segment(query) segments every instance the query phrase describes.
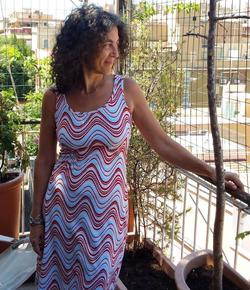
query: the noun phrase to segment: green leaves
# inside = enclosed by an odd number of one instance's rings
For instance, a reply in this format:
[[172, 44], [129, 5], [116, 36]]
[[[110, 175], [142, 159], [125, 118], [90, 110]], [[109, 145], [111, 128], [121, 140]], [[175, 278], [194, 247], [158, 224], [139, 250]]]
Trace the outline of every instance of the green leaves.
[[18, 137], [18, 133], [20, 129], [20, 115], [17, 108], [16, 99], [14, 95], [13, 90], [9, 89], [1, 92], [0, 95], [0, 153], [1, 163], [0, 170], [6, 171], [8, 155], [14, 158], [15, 154], [15, 150], [20, 144], [17, 138]]
[[41, 106], [43, 97], [43, 93], [44, 94], [42, 90], [38, 90], [40, 91], [32, 92], [28, 93], [26, 96], [26, 103], [25, 103], [23, 108], [25, 116], [26, 119], [31, 120], [40, 119], [41, 117]]
[[[41, 111], [42, 101], [45, 89], [51, 86], [52, 82], [50, 67], [51, 58], [49, 57], [40, 60], [31, 60], [26, 64], [35, 70], [36, 78], [39, 85], [39, 89], [34, 92], [33, 91], [29, 92], [26, 96], [26, 101], [23, 107], [24, 114], [26, 120], [39, 120], [41, 117]], [[39, 125], [26, 125], [25, 129], [33, 132], [27, 136], [25, 145], [28, 153], [31, 156], [35, 156], [38, 151], [38, 141]]]
[[[154, 41], [150, 38], [152, 31], [151, 18], [157, 13], [153, 5], [146, 2], [141, 2], [135, 9], [132, 18], [131, 29], [132, 49], [130, 57], [130, 76], [139, 84], [143, 91], [151, 109], [163, 128], [168, 134], [172, 135], [172, 125], [168, 122], [168, 118], [175, 115], [177, 108], [176, 99], [180, 98], [182, 91], [182, 76], [176, 69], [174, 64], [178, 51], [174, 53], [166, 50], [162, 40]], [[141, 222], [144, 226], [146, 236], [146, 217], [151, 210], [156, 210], [160, 223], [164, 223], [164, 227], [169, 234], [171, 232], [170, 228], [172, 218], [171, 212], [165, 209], [163, 203], [155, 209], [155, 201], [149, 198], [150, 194], [155, 193], [158, 198], [171, 200], [180, 198], [176, 193], [176, 184], [177, 174], [166, 164], [160, 158], [143, 138], [137, 128], [133, 126], [128, 157], [128, 162], [127, 173], [130, 190], [130, 194], [132, 198], [137, 219], [138, 229]], [[165, 210], [165, 215], [160, 214]], [[182, 184], [178, 180], [178, 185]]]
[[[0, 126], [0, 171], [6, 171], [7, 165], [7, 160], [9, 156], [16, 157], [25, 169], [27, 165], [28, 159], [28, 155], [36, 155], [38, 146], [38, 137], [39, 125], [26, 125], [25, 130], [32, 131], [32, 135], [26, 135], [24, 128], [20, 124], [21, 120], [33, 120], [40, 119], [40, 112], [44, 89], [50, 86], [52, 82], [50, 70], [50, 63], [51, 59], [49, 57], [41, 60], [37, 60], [29, 47], [26, 45], [24, 40], [20, 40], [13, 37], [8, 38], [0, 37]], [[15, 90], [19, 100], [26, 100], [25, 105], [17, 105], [16, 101]], [[19, 143], [20, 138], [25, 135], [26, 140], [24, 144]], [[14, 87], [9, 73], [10, 69], [14, 80]], [[39, 90], [35, 91], [35, 80]]]
[[197, 12], [200, 11], [200, 4], [190, 2], [188, 3], [180, 2], [170, 6], [166, 6], [165, 9], [166, 13], [173, 13], [175, 11], [179, 12], [184, 11], [185, 11], [189, 14], [193, 11]]
[[247, 236], [250, 235], [250, 231], [244, 231], [246, 232], [239, 233], [236, 237], [235, 239], [243, 239]]
[[4, 37], [0, 37], [0, 56], [1, 54], [0, 63], [0, 90], [4, 90], [9, 89], [14, 87], [11, 81], [10, 70], [12, 74], [14, 81], [18, 99], [21, 100], [25, 98], [25, 94], [35, 89], [35, 70], [26, 64], [32, 59], [32, 52], [30, 48], [26, 45], [24, 40], [20, 40], [13, 37], [7, 39]]
[[152, 16], [156, 14], [156, 11], [153, 5], [150, 3], [146, 1], [142, 2], [141, 2], [137, 5], [135, 7], [134, 17], [139, 21], [142, 22], [146, 21]]
[[[157, 14], [157, 11], [154, 5], [154, 4], [151, 3], [147, 1], [143, 1], [133, 7], [134, 9], [134, 14], [133, 16], [137, 21], [145, 23], [147, 21], [153, 16]], [[179, 12], [184, 11], [189, 14], [193, 11], [196, 12], [200, 11], [200, 4], [193, 2], [186, 3], [184, 2], [179, 2], [170, 6], [168, 5], [162, 5], [161, 8], [166, 13], [172, 13], [175, 11]]]

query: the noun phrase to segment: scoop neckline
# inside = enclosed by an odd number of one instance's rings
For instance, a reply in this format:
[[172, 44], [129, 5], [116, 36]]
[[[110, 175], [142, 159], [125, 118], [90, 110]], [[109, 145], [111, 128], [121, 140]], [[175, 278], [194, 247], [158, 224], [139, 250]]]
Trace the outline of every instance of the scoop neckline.
[[106, 100], [104, 104], [100, 106], [95, 109], [88, 111], [81, 111], [83, 112], [75, 111], [73, 110], [68, 103], [66, 97], [66, 95], [64, 95], [65, 102], [70, 112], [74, 114], [90, 114], [98, 111], [103, 108], [104, 108], [109, 104], [113, 97], [115, 89], [116, 77], [116, 75], [112, 75], [114, 76], [113, 79], [113, 85], [111, 94], [107, 100]]

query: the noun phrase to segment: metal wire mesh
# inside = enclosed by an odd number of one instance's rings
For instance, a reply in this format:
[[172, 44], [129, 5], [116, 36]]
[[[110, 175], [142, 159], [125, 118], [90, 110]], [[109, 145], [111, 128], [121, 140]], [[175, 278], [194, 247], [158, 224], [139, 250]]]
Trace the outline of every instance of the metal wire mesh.
[[[185, 2], [156, 0], [151, 2], [154, 12], [148, 23], [150, 30], [150, 42], [155, 43], [160, 41], [162, 50], [173, 55], [176, 71], [181, 72], [183, 89], [182, 94], [175, 95], [175, 90], [172, 93], [178, 105], [178, 116], [171, 117], [171, 122], [175, 128], [176, 140], [182, 144], [199, 157], [213, 164], [213, 151], [209, 123], [207, 88], [207, 65], [206, 61], [207, 45], [206, 37], [208, 30], [208, 3], [204, 1], [196, 2], [191, 5]], [[249, 41], [250, 21], [246, 19], [226, 19], [218, 23], [216, 41], [216, 78], [217, 82], [216, 93], [217, 108], [223, 144], [224, 158], [226, 168], [239, 173], [246, 186], [250, 186], [248, 174], [250, 157], [249, 152], [250, 141], [249, 130], [250, 106], [250, 87], [248, 83], [249, 71], [250, 47]], [[31, 48], [37, 59], [42, 59], [49, 55], [54, 43], [56, 34], [64, 18], [75, 7], [81, 5], [81, 1], [33, 1], [29, 0], [23, 1], [11, 1], [1, 0], [0, 29], [2, 47], [9, 36], [14, 36], [18, 39], [23, 39]], [[29, 75], [22, 69], [17, 69], [12, 73], [16, 88], [20, 99], [25, 98], [25, 94], [39, 85], [39, 81], [34, 74], [28, 79]], [[249, 15], [249, 2], [240, 0], [236, 2], [218, 1], [218, 16], [222, 17], [232, 15]], [[95, 1], [96, 4], [103, 5], [107, 10], [115, 12], [123, 7], [131, 20], [133, 18], [139, 1], [128, 1]], [[9, 76], [9, 70], [1, 71], [0, 85], [3, 90], [13, 85]], [[11, 62], [11, 56], [2, 48], [1, 53], [1, 61]], [[131, 66], [126, 73], [131, 74]], [[128, 58], [127, 67], [131, 64]], [[174, 83], [176, 79], [169, 80]]]
[[[178, 115], [170, 118], [175, 130], [176, 140], [182, 144], [194, 154], [210, 163], [214, 162], [212, 137], [210, 131], [207, 89], [207, 47], [208, 21], [208, 2], [202, 1], [193, 3], [173, 1], [156, 1], [150, 3], [155, 11], [150, 20], [149, 24], [151, 33], [150, 42], [161, 42], [162, 49], [171, 53], [177, 59], [174, 63], [177, 72], [182, 72], [183, 94], [174, 96], [178, 106]], [[226, 169], [238, 173], [246, 186], [247, 192], [249, 185], [249, 126], [250, 108], [249, 104], [250, 90], [248, 82], [249, 68], [249, 39], [250, 23], [248, 19], [238, 18], [240, 19], [225, 19], [218, 22], [216, 38], [216, 96], [217, 110], [221, 133], [225, 165]], [[218, 1], [218, 17], [249, 15], [249, 3], [245, 1], [230, 2], [226, 1]], [[133, 19], [138, 1], [131, 1], [130, 19]], [[170, 82], [176, 82], [175, 77]]]

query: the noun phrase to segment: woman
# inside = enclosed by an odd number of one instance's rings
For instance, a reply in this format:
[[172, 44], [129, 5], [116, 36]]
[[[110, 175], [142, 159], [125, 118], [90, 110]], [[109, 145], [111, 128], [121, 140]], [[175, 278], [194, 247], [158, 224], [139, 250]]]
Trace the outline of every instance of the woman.
[[[125, 26], [119, 18], [93, 5], [85, 5], [73, 11], [66, 20], [58, 36], [52, 55], [52, 69], [56, 86], [46, 92], [43, 100], [39, 150], [35, 167], [34, 198], [31, 217], [31, 230], [30, 239], [34, 249], [39, 256], [37, 268], [39, 289], [114, 289], [118, 278], [124, 251], [127, 229], [128, 200], [126, 178], [126, 159], [131, 130], [132, 120], [153, 149], [165, 160], [174, 165], [215, 180], [215, 169], [198, 159], [166, 135], [151, 112], [139, 87], [132, 79], [112, 74], [112, 70], [119, 56], [124, 58], [128, 45]], [[225, 179], [230, 187], [243, 189], [243, 185], [233, 173], [225, 173]], [[62, 148], [56, 160], [56, 148], [57, 140]]]

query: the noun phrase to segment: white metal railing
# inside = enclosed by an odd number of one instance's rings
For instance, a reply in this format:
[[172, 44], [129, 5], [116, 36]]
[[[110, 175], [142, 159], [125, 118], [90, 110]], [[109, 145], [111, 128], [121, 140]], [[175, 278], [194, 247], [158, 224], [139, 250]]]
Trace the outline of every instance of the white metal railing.
[[[150, 238], [162, 248], [166, 256], [175, 264], [176, 264], [186, 255], [196, 250], [209, 249], [213, 249], [213, 229], [215, 213], [216, 195], [216, 189], [214, 185], [195, 175], [182, 170], [178, 170], [184, 181], [184, 186], [177, 192], [181, 194], [181, 200], [168, 200], [167, 197], [159, 197], [154, 193], [149, 193], [149, 198], [155, 200], [154, 205], [154, 209], [151, 208], [148, 212], [147, 221], [149, 226], [147, 230], [147, 237]], [[223, 249], [224, 260], [228, 263], [242, 275], [247, 279], [250, 279], [250, 236], [245, 237], [244, 241], [236, 238], [239, 233], [250, 229], [250, 209], [248, 205], [226, 194], [225, 220], [224, 224]], [[165, 211], [169, 212], [170, 208], [172, 213], [172, 226], [171, 233], [169, 236], [164, 230], [164, 223]], [[159, 219], [159, 207], [159, 203], [164, 204], [162, 214]], [[175, 230], [179, 227], [178, 231]]]
[[20, 223], [20, 234], [22, 235], [26, 235], [29, 230], [29, 218], [31, 210], [32, 201], [33, 195], [33, 177], [34, 163], [34, 159], [32, 156], [30, 160], [30, 165], [27, 169], [24, 175], [24, 181], [21, 190], [21, 209], [20, 214], [21, 212]]
[[[28, 230], [29, 232], [29, 217], [31, 209], [31, 205], [33, 196], [33, 183], [34, 163], [35, 157], [31, 156], [30, 157], [30, 161], [28, 166], [24, 175], [24, 181], [21, 190], [21, 206], [20, 229], [20, 233], [21, 235], [25, 235]], [[21, 141], [23, 147], [25, 147], [27, 143], [28, 136], [32, 136], [33, 135], [37, 136], [39, 132], [40, 131], [34, 130], [27, 130], [26, 125], [34, 124], [39, 124], [40, 121], [35, 120], [37, 121], [27, 121], [23, 124], [23, 128], [22, 133], [20, 137], [20, 141]]]

